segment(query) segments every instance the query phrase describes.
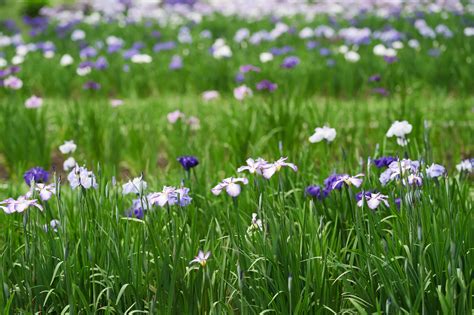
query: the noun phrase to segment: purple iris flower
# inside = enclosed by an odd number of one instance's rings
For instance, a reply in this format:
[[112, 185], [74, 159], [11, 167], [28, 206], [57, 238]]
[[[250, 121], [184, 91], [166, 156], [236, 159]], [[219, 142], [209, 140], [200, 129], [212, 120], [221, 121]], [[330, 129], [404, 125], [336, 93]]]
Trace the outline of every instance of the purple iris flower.
[[320, 45], [320, 43], [316, 41], [310, 41], [306, 43], [306, 47], [308, 50], [312, 50], [316, 48]]
[[357, 202], [361, 200], [364, 195], [365, 199], [370, 198], [372, 192], [370, 191], [366, 191], [364, 192], [358, 192], [355, 196], [355, 198]]
[[398, 160], [394, 157], [390, 156], [386, 156], [374, 160], [374, 163], [377, 168], [389, 167], [388, 166], [393, 162]]
[[261, 91], [262, 90], [267, 90], [270, 92], [272, 92], [277, 89], [277, 84], [272, 82], [268, 80], [262, 80], [256, 84], [256, 89]]
[[385, 56], [383, 57], [386, 63], [390, 64], [394, 63], [398, 61], [398, 58], [395, 56]]
[[47, 182], [49, 178], [49, 174], [47, 171], [40, 167], [34, 167], [25, 172], [24, 176], [23, 177], [27, 185], [30, 186], [33, 180], [36, 183], [45, 183]]
[[169, 65], [169, 69], [172, 70], [177, 70], [182, 68], [183, 66], [183, 62], [182, 57], [178, 55], [174, 55]]
[[94, 65], [95, 68], [99, 70], [104, 70], [104, 69], [108, 68], [108, 63], [106, 58], [102, 56], [96, 60], [96, 61]]
[[93, 81], [89, 81], [85, 83], [84, 82], [83, 89], [86, 90], [99, 90], [101, 87], [100, 83]]
[[326, 62], [326, 64], [328, 67], [332, 67], [335, 66], [336, 62], [334, 59], [328, 59]]
[[130, 59], [135, 55], [136, 55], [140, 53], [138, 49], [132, 48], [130, 49], [129, 49], [123, 52], [123, 58], [126, 59]]
[[238, 72], [235, 77], [234, 79], [236, 83], [243, 83], [245, 79], [245, 77], [243, 73], [239, 72]]
[[379, 74], [375, 74], [371, 76], [370, 76], [368, 80], [370, 82], [380, 82], [381, 80], [381, 75]]
[[295, 50], [294, 49], [294, 48], [290, 46], [284, 46], [280, 48], [278, 47], [274, 47], [270, 49], [270, 52], [275, 56], [284, 55], [289, 53]]
[[331, 54], [331, 50], [327, 48], [324, 47], [319, 50], [319, 54], [322, 56], [327, 56]]
[[395, 204], [398, 210], [399, 208], [400, 210], [401, 204], [401, 198], [396, 198], [395, 200]]
[[339, 190], [342, 188], [343, 182], [340, 182], [336, 185], [334, 185], [336, 182], [340, 180], [340, 178], [344, 175], [340, 174], [332, 174], [324, 180], [325, 190], [327, 190], [329, 194], [329, 192], [335, 189]]
[[310, 185], [312, 186], [308, 186], [305, 191], [306, 195], [317, 199], [320, 200], [324, 199], [328, 195], [329, 191], [325, 189], [323, 189], [319, 186]]
[[193, 168], [199, 164], [199, 162], [197, 158], [193, 156], [182, 156], [177, 159], [178, 161], [186, 171], [188, 171], [192, 168]]
[[97, 51], [94, 47], [88, 46], [81, 50], [79, 54], [82, 59], [91, 58], [95, 57], [97, 55]]
[[296, 67], [300, 62], [300, 60], [298, 57], [294, 56], [289, 56], [284, 59], [281, 65], [281, 67], [289, 69]]
[[164, 42], [158, 43], [154, 45], [153, 50], [155, 52], [166, 51], [174, 49], [176, 47], [176, 43], [173, 41], [167, 41], [169, 42]]
[[122, 48], [123, 44], [121, 43], [113, 43], [115, 44], [108, 45], [107, 51], [109, 54], [114, 53], [118, 51]]
[[248, 65], [244, 65], [240, 66], [239, 70], [241, 73], [245, 73], [253, 71], [255, 72], [259, 72], [261, 71], [259, 67], [254, 66], [250, 64], [246, 64]]
[[152, 31], [151, 35], [152, 37], [157, 39], [161, 37], [161, 32], [156, 30]]

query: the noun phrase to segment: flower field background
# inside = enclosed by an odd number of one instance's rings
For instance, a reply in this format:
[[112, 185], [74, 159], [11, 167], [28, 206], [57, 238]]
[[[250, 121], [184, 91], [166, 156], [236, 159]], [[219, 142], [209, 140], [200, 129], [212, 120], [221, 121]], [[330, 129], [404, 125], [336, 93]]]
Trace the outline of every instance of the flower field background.
[[103, 1], [22, 4], [0, 1], [0, 189], [1, 307], [5, 314], [364, 314], [470, 314], [473, 307], [473, 196], [474, 74], [474, 3], [467, 1], [390, 2], [353, 0], [349, 2], [263, 1]]

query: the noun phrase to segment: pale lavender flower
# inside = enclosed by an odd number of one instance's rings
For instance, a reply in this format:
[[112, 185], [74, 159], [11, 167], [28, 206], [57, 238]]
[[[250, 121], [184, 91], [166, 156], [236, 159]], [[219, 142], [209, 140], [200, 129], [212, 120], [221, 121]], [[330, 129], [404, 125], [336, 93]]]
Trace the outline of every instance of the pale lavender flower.
[[285, 162], [287, 159], [287, 157], [283, 157], [278, 160], [272, 163], [268, 164], [265, 165], [262, 170], [262, 174], [266, 179], [270, 179], [273, 175], [283, 167], [288, 167], [292, 169], [295, 173], [298, 169], [296, 165], [292, 163], [289, 163]]
[[456, 169], [460, 172], [472, 173], [474, 164], [474, 159], [464, 159], [466, 160], [462, 160], [459, 164], [456, 165]]
[[52, 196], [56, 194], [56, 185], [53, 183], [48, 185], [43, 183], [36, 183], [35, 185], [31, 187], [31, 190], [24, 196], [29, 199], [33, 196], [33, 192], [37, 192], [39, 195], [41, 200], [44, 201], [48, 201]]
[[412, 125], [410, 124], [406, 121], [395, 121], [392, 125], [387, 132], [386, 136], [390, 138], [394, 136], [397, 137], [397, 143], [401, 146], [406, 146], [408, 142], [406, 139], [406, 135], [408, 135], [412, 130]]
[[157, 205], [161, 207], [163, 207], [166, 205], [172, 206], [178, 202], [178, 198], [177, 194], [176, 189], [175, 187], [168, 186], [164, 186], [162, 192], [152, 193], [148, 195], [148, 202], [152, 205]]
[[235, 198], [239, 195], [241, 191], [241, 186], [237, 183], [241, 183], [245, 185], [248, 184], [248, 179], [244, 178], [234, 178], [230, 177], [223, 180], [217, 185], [213, 188], [212, 187], [211, 191], [214, 195], [218, 195], [225, 189], [228, 195]]
[[94, 188], [95, 190], [98, 186], [95, 176], [92, 171], [87, 170], [85, 167], [80, 167], [77, 163], [73, 170], [69, 173], [67, 178], [70, 184], [72, 189], [79, 187], [86, 189]]
[[357, 203], [358, 206], [361, 207], [366, 203], [369, 208], [373, 210], [377, 209], [378, 207], [381, 203], [385, 204], [385, 206], [389, 207], [389, 204], [387, 200], [388, 198], [389, 197], [380, 193], [369, 193], [367, 194], [362, 194], [361, 198]]
[[14, 76], [8, 76], [8, 77], [4, 79], [3, 84], [4, 87], [9, 88], [13, 90], [18, 90], [22, 88], [23, 84], [22, 80]]
[[342, 175], [334, 182], [332, 189], [335, 189], [338, 185], [343, 184], [350, 186], [360, 187], [362, 183], [363, 180], [359, 177], [363, 177], [366, 175], [362, 174], [358, 174], [354, 176], [350, 176], [346, 174]]
[[25, 107], [28, 108], [38, 108], [42, 106], [43, 104], [43, 99], [34, 95], [33, 95], [25, 101]]
[[182, 68], [183, 66], [183, 61], [182, 57], [178, 55], [174, 55], [171, 60], [169, 65], [169, 69], [172, 70], [177, 70]]
[[178, 110], [171, 112], [167, 114], [167, 118], [169, 123], [173, 124], [177, 122], [179, 119], [183, 119], [185, 118], [185, 114]]
[[258, 158], [255, 160], [249, 157], [246, 161], [247, 165], [246, 166], [242, 166], [237, 169], [237, 172], [241, 173], [239, 172], [247, 171], [252, 174], [256, 173], [262, 175], [264, 167], [269, 163], [262, 158]]
[[445, 175], [446, 171], [446, 170], [442, 165], [436, 164], [433, 163], [433, 164], [426, 169], [426, 173], [428, 178], [436, 178]]
[[63, 145], [59, 146], [59, 149], [62, 154], [67, 154], [75, 152], [75, 151], [77, 147], [73, 140], [68, 140], [70, 141], [65, 141], [65, 143]]
[[202, 93], [202, 97], [204, 101], [209, 101], [214, 100], [219, 98], [219, 92], [214, 90], [210, 90]]
[[234, 96], [237, 100], [241, 101], [245, 98], [253, 95], [253, 93], [251, 89], [245, 85], [241, 85], [241, 86], [235, 88], [233, 92]]
[[64, 171], [68, 171], [75, 167], [76, 163], [77, 164], [74, 158], [72, 157], [70, 157], [64, 161], [63, 166]]
[[36, 199], [31, 199], [31, 200], [24, 196], [21, 196], [16, 200], [12, 198], [9, 198], [0, 202], [0, 208], [3, 209], [5, 213], [9, 214], [14, 213], [16, 212], [21, 213], [28, 209], [30, 207], [35, 207], [42, 211], [43, 211], [43, 207], [40, 205]]
[[203, 251], [199, 250], [198, 254], [190, 263], [190, 264], [194, 263], [198, 263], [203, 267], [205, 267], [208, 260], [211, 254], [210, 250], [205, 253]]
[[124, 101], [120, 99], [110, 99], [110, 105], [113, 107], [118, 107], [124, 104]]

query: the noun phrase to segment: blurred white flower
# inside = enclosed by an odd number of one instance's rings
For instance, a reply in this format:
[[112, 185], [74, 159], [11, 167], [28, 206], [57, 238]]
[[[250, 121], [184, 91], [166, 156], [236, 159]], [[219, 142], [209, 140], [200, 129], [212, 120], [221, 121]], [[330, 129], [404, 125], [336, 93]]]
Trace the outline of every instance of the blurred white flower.
[[336, 135], [336, 130], [327, 126], [323, 126], [325, 127], [319, 128], [321, 127], [315, 128], [315, 132], [309, 139], [310, 142], [313, 143], [319, 142], [323, 140], [326, 140], [327, 142], [331, 142], [335, 139]]
[[131, 57], [131, 62], [138, 64], [144, 64], [151, 63], [152, 61], [152, 57], [146, 54], [135, 54], [135, 55]]
[[204, 101], [209, 101], [220, 98], [219, 97], [219, 92], [214, 90], [210, 90], [202, 93], [202, 97]]
[[64, 171], [68, 171], [72, 169], [77, 164], [74, 158], [72, 157], [70, 157], [64, 161], [63, 166]]
[[224, 39], [220, 38], [216, 40], [212, 46], [212, 53], [213, 57], [217, 59], [228, 58], [232, 57], [232, 52], [229, 46], [227, 45], [226, 44]]
[[70, 141], [65, 141], [65, 143], [59, 146], [59, 149], [62, 154], [67, 154], [75, 152], [75, 151], [77, 147], [73, 140], [68, 140]]
[[71, 35], [71, 40], [73, 41], [77, 41], [85, 39], [86, 35], [84, 31], [79, 29], [77, 29], [73, 31]]
[[266, 63], [273, 60], [274, 57], [272, 53], [268, 52], [264, 52], [259, 55], [259, 59], [262, 63]]
[[394, 136], [397, 137], [397, 143], [401, 146], [406, 146], [408, 142], [405, 136], [412, 132], [412, 125], [410, 124], [405, 120], [403, 121], [395, 121], [391, 126], [387, 132], [386, 136], [390, 138]]
[[473, 169], [473, 160], [471, 159], [466, 159], [460, 162], [460, 163], [456, 165], [456, 169], [460, 172], [463, 172], [472, 173]]
[[344, 54], [345, 59], [349, 62], [354, 63], [359, 61], [360, 59], [360, 54], [355, 51], [348, 51], [348, 52]]
[[67, 66], [71, 65], [74, 61], [73, 57], [72, 56], [68, 54], [64, 54], [61, 58], [60, 61], [60, 65], [64, 67]]

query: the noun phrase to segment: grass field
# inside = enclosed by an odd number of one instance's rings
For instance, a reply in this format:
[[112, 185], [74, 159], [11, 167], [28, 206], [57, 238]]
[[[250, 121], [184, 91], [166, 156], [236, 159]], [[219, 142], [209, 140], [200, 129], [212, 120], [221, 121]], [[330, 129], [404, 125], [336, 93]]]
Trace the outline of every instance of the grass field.
[[386, 18], [361, 12], [351, 17], [318, 15], [308, 19], [304, 10], [276, 19], [268, 14], [249, 19], [197, 6], [169, 6], [150, 17], [135, 21], [126, 20], [140, 7], [136, 4], [111, 18], [97, 8], [79, 17], [60, 12], [44, 12], [47, 21], [26, 19], [19, 32], [3, 23], [0, 34], [0, 201], [1, 283], [0, 305], [5, 314], [443, 314], [470, 314], [473, 307], [473, 188], [472, 184], [474, 108], [472, 66], [474, 14], [466, 8], [454, 14], [447, 6], [434, 13], [414, 11], [408, 7]]

